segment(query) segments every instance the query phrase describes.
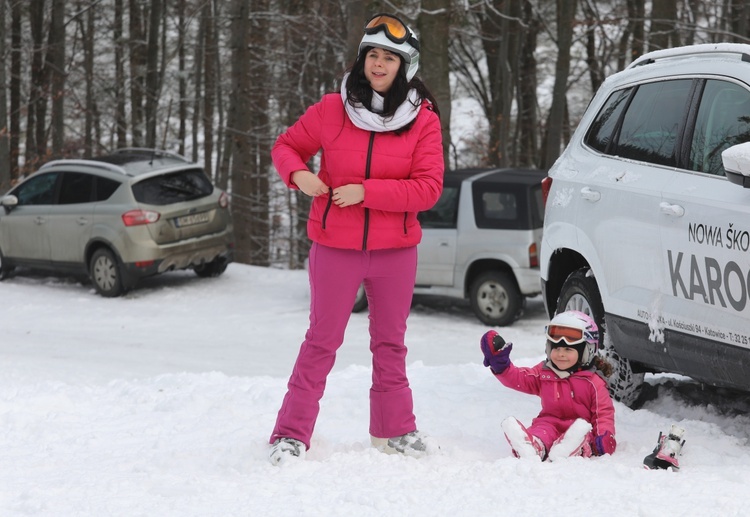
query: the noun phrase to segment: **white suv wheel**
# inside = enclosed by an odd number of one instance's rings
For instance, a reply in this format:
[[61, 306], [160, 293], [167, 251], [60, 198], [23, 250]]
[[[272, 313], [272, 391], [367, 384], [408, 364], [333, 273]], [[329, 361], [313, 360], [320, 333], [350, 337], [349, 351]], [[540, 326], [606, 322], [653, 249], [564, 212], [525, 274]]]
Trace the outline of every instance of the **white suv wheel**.
[[613, 371], [612, 375], [607, 379], [610, 391], [614, 398], [628, 406], [634, 405], [639, 398], [645, 374], [633, 372], [630, 361], [622, 357], [617, 353], [609, 335], [606, 331], [606, 322], [604, 318], [604, 309], [596, 280], [590, 273], [590, 269], [579, 269], [571, 274], [566, 280], [562, 287], [557, 307], [557, 313], [567, 310], [578, 310], [592, 317], [599, 327], [600, 339], [600, 356], [612, 365]]

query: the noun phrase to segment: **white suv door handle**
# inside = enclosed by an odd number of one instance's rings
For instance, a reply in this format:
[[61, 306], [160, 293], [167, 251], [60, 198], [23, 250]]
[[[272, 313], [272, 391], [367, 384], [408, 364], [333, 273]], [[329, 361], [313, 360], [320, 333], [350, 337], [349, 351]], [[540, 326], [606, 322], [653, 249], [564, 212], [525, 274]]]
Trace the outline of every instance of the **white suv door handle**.
[[675, 205], [665, 202], [660, 202], [660, 209], [662, 213], [673, 216], [680, 217], [684, 215], [685, 211], [683, 207], [679, 205], [673, 204]]
[[583, 187], [580, 191], [581, 196], [585, 199], [589, 201], [594, 202], [599, 201], [601, 197], [601, 193], [592, 189], [588, 187]]

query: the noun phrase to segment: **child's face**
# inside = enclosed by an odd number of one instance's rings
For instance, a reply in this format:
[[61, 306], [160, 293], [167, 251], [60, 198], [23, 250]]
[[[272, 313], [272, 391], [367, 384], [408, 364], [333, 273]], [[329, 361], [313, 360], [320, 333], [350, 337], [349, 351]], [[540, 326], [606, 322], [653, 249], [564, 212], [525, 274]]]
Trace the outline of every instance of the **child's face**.
[[574, 366], [578, 360], [578, 353], [576, 349], [562, 346], [554, 347], [550, 352], [550, 358], [557, 368], [561, 370], [566, 370]]

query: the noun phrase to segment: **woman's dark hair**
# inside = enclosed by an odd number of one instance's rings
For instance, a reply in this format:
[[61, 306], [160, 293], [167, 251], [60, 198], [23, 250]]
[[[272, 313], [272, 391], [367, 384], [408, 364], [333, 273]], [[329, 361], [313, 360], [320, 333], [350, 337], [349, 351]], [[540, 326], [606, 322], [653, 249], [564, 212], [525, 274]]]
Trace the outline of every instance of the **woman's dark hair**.
[[[383, 116], [388, 117], [394, 115], [397, 109], [407, 98], [408, 93], [411, 88], [416, 90], [420, 102], [426, 99], [432, 104], [431, 109], [439, 116], [440, 114], [436, 100], [422, 80], [415, 76], [410, 82], [406, 82], [406, 65], [404, 60], [400, 55], [393, 53], [399, 57], [401, 63], [400, 70], [391, 87], [384, 97]], [[360, 102], [367, 110], [372, 110], [372, 89], [364, 73], [364, 67], [366, 55], [374, 47], [364, 47], [353, 64], [350, 68], [346, 84], [347, 98], [348, 102], [354, 107]]]

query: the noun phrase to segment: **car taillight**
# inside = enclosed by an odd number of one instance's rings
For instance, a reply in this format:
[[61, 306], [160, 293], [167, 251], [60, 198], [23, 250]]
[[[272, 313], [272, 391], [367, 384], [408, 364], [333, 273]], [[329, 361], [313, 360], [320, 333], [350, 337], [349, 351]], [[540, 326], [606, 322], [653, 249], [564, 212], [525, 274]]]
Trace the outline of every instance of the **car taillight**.
[[529, 247], [528, 251], [529, 255], [529, 263], [530, 267], [539, 267], [539, 260], [537, 247], [536, 243], [532, 243]]
[[229, 197], [226, 192], [222, 192], [222, 194], [221, 194], [218, 202], [220, 207], [223, 208], [227, 208], [229, 204]]
[[551, 187], [552, 183], [552, 179], [550, 176], [546, 176], [541, 182], [542, 188], [543, 202], [546, 207], [546, 204]]
[[152, 211], [142, 210], [132, 210], [122, 214], [122, 219], [126, 227], [149, 224], [158, 221], [160, 217], [160, 213]]

